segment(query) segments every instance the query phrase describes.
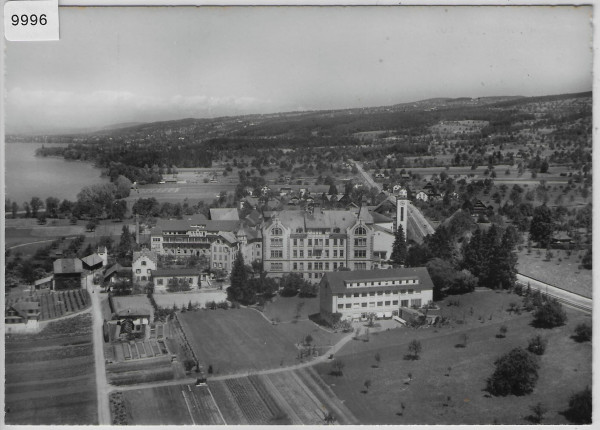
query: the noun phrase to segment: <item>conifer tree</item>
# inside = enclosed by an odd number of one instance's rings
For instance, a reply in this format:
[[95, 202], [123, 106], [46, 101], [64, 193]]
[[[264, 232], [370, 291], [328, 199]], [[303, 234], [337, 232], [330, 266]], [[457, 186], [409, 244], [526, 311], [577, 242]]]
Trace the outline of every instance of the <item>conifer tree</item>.
[[405, 237], [403, 227], [399, 225], [395, 234], [395, 239], [393, 244], [392, 253], [390, 258], [393, 264], [397, 265], [401, 265], [405, 264], [407, 255], [407, 249]]
[[240, 250], [238, 252], [234, 262], [230, 278], [231, 284], [227, 291], [229, 300], [237, 302], [246, 303], [249, 297], [246, 290], [248, 289], [247, 275], [243, 256]]

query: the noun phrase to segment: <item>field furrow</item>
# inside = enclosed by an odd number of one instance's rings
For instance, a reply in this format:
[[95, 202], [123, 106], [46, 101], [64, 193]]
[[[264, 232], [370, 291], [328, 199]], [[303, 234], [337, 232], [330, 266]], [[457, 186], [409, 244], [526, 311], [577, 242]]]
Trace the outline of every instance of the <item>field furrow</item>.
[[208, 385], [222, 413], [227, 424], [232, 425], [245, 425], [249, 424], [241, 409], [224, 381], [211, 381]]

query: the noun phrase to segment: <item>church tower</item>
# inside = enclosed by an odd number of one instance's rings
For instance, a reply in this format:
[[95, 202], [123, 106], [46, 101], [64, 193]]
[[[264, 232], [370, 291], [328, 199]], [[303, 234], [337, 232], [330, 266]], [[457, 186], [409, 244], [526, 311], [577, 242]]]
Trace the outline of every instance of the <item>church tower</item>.
[[408, 209], [408, 205], [407, 190], [403, 188], [398, 191], [396, 203], [396, 226], [402, 226], [405, 238], [407, 238], [407, 229]]

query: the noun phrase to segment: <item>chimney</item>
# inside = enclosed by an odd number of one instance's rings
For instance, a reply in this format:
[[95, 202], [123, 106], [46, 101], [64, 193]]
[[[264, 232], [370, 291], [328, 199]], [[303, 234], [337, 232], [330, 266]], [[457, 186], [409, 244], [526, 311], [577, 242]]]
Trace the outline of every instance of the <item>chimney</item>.
[[139, 216], [140, 215], [136, 214], [136, 244], [138, 244], [140, 243], [139, 226]]

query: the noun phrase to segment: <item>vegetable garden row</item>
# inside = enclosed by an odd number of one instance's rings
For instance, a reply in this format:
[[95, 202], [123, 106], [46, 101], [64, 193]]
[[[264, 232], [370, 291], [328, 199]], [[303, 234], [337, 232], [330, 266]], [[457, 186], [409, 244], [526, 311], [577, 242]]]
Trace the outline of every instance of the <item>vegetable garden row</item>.
[[90, 304], [90, 298], [88, 292], [85, 290], [66, 290], [68, 291], [51, 292], [39, 295], [39, 297], [41, 308], [41, 320], [47, 320], [56, 318], [73, 313], [77, 312], [88, 307]]

